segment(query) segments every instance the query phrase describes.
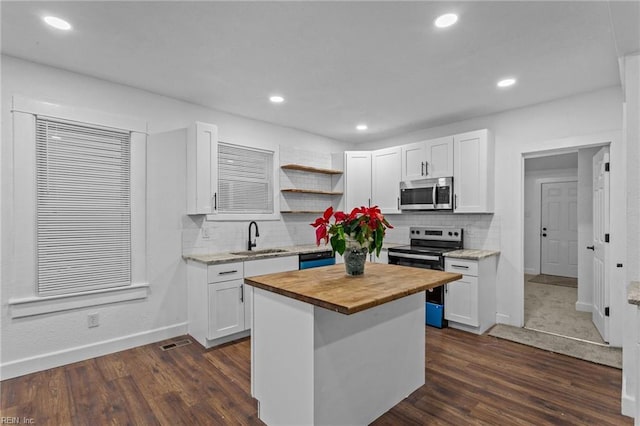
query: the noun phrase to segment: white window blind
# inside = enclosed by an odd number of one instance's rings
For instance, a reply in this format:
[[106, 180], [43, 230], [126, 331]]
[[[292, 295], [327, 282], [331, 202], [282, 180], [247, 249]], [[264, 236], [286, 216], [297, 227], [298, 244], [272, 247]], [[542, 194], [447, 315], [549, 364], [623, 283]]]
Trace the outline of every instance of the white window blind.
[[220, 143], [218, 143], [218, 213], [273, 213], [274, 209], [273, 190], [273, 152]]
[[130, 133], [41, 118], [36, 120], [37, 235], [37, 265], [38, 291], [40, 295], [68, 294], [100, 289], [131, 285], [131, 211], [130, 188]]

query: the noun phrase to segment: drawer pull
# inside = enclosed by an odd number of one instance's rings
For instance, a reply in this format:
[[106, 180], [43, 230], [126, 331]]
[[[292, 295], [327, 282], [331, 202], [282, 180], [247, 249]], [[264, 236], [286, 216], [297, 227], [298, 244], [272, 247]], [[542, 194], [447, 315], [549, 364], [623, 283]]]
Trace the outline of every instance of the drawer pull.
[[228, 271], [223, 271], [218, 273], [218, 275], [224, 275], [236, 273], [239, 271], [236, 270], [232, 270]]
[[450, 266], [458, 268], [469, 269], [469, 267], [467, 266], [461, 265], [457, 265], [453, 264]]

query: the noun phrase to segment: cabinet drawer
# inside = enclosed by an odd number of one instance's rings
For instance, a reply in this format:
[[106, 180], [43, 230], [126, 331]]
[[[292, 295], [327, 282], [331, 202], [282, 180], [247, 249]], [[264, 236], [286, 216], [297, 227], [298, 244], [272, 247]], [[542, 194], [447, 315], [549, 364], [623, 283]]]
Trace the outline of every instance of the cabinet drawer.
[[207, 282], [210, 283], [222, 282], [237, 279], [242, 279], [244, 276], [243, 266], [243, 262], [235, 262], [233, 263], [228, 263], [208, 266], [207, 276], [208, 276]]
[[454, 272], [464, 274], [462, 275], [477, 276], [478, 274], [478, 262], [473, 260], [450, 258], [445, 258], [445, 271], [450, 272]]

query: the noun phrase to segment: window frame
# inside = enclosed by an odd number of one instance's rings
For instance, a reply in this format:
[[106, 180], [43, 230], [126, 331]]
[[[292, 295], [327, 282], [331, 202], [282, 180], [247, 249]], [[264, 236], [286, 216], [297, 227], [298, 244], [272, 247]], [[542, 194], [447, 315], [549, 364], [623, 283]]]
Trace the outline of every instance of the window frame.
[[[205, 215], [206, 221], [245, 221], [252, 220], [273, 221], [281, 219], [280, 208], [280, 195], [279, 172], [280, 168], [279, 151], [279, 146], [263, 145], [265, 146], [256, 146], [219, 140], [216, 144], [215, 148], [217, 154], [220, 144], [246, 149], [273, 153], [272, 179], [273, 213], [256, 213], [252, 212], [242, 213], [227, 213], [217, 212]], [[216, 162], [216, 186], [215, 191], [219, 193], [220, 188], [219, 186], [218, 165]]]
[[[124, 301], [147, 298], [149, 291], [146, 262], [146, 160], [147, 126], [146, 122], [127, 117], [122, 117], [98, 111], [18, 96], [14, 96], [12, 108], [13, 136], [13, 205], [11, 211], [11, 229], [6, 231], [10, 235], [14, 258], [12, 264], [14, 269], [8, 302], [12, 318], [18, 318]], [[131, 285], [127, 286], [60, 295], [38, 296], [37, 278], [36, 209], [36, 116], [128, 131], [131, 136]]]

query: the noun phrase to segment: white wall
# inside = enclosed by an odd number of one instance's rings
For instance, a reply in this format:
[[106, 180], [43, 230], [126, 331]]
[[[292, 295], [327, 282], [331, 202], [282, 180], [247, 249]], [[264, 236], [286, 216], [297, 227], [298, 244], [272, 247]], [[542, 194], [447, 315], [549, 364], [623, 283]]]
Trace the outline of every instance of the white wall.
[[577, 169], [563, 169], [527, 171], [525, 165], [524, 200], [524, 272], [530, 274], [540, 274], [540, 235], [541, 213], [541, 187], [542, 182], [548, 182], [552, 181], [559, 182], [564, 180], [577, 179]]
[[[343, 151], [346, 147], [339, 142], [299, 131], [224, 113], [121, 85], [9, 57], [3, 56], [1, 74], [2, 92], [1, 96], [2, 144], [1, 148], [2, 266], [0, 332], [1, 338], [0, 361], [2, 378], [18, 375], [186, 333], [186, 277], [181, 244], [183, 223], [186, 204], [184, 196], [186, 162], [183, 129], [196, 120], [214, 123], [219, 126], [220, 138], [227, 142], [260, 146], [311, 146], [323, 152]], [[13, 184], [11, 96], [16, 95], [119, 115], [135, 117], [147, 121], [150, 134], [177, 132], [150, 137], [148, 148], [148, 276], [151, 289], [149, 297], [144, 300], [11, 320], [7, 304], [10, 298], [20, 296], [12, 293], [12, 283], [21, 272], [16, 266], [12, 250], [13, 236], [20, 239], [20, 229], [13, 229], [12, 192]], [[101, 325], [96, 328], [87, 329], [87, 313], [99, 312]], [[279, 230], [284, 228], [281, 221], [276, 221]]]
[[[623, 282], [625, 289], [630, 281], [640, 281], [640, 166], [640, 100], [640, 55], [626, 56], [622, 63], [622, 67], [624, 75], [625, 97], [624, 137], [627, 149], [626, 154], [627, 168], [626, 209], [620, 204], [620, 210], [625, 211], [628, 237], [627, 242], [627, 258], [625, 264], [626, 276]], [[624, 414], [636, 417], [636, 425], [640, 425], [640, 368], [640, 315], [638, 306], [626, 304], [622, 308], [624, 312], [625, 320], [623, 354], [623, 381], [622, 404]]]
[[[492, 115], [481, 117], [423, 130], [393, 138], [350, 147], [353, 149], [375, 149], [408, 143], [484, 128], [490, 128], [495, 134], [495, 171], [496, 193], [494, 219], [500, 222], [500, 257], [497, 276], [497, 318], [499, 322], [519, 326], [523, 325], [524, 269], [523, 237], [524, 231], [524, 164], [523, 155], [538, 152], [550, 154], [571, 151], [581, 146], [591, 146], [611, 142], [612, 164], [618, 164], [612, 168], [611, 176], [613, 193], [612, 205], [624, 205], [625, 194], [620, 191], [624, 186], [626, 164], [621, 134], [622, 112], [621, 91], [619, 87], [612, 87], [593, 92]], [[612, 293], [611, 342], [618, 345], [622, 344], [622, 330], [623, 278], [618, 270], [612, 270]], [[625, 215], [621, 209], [612, 211], [612, 258], [614, 264], [624, 258], [626, 248]]]

